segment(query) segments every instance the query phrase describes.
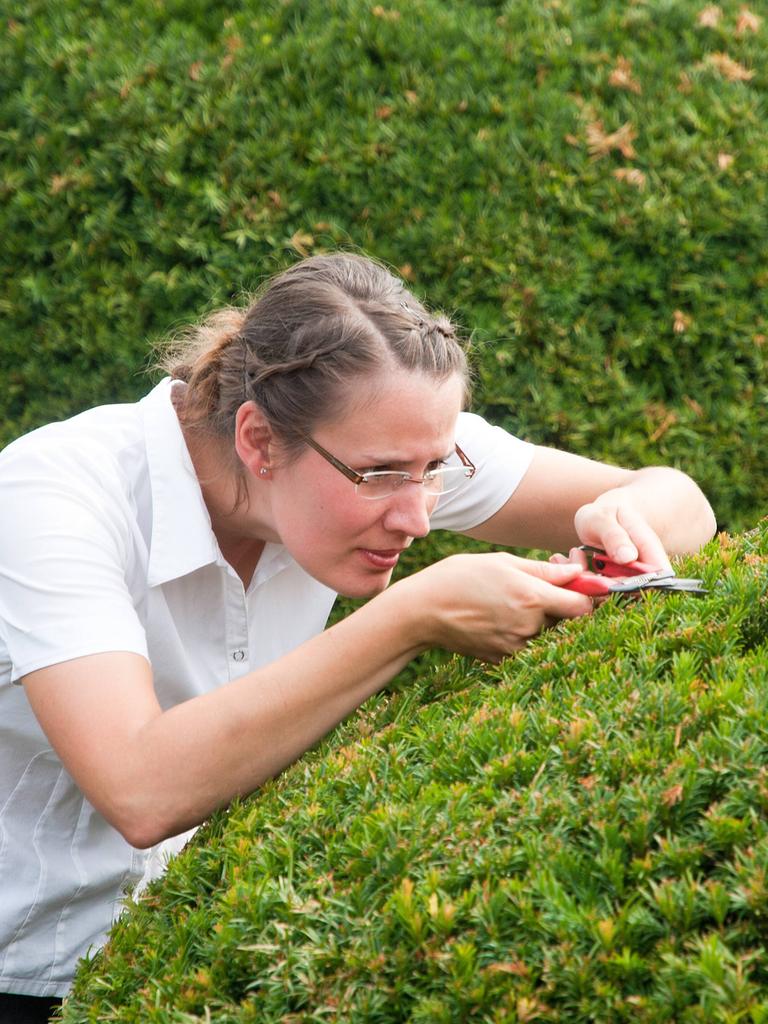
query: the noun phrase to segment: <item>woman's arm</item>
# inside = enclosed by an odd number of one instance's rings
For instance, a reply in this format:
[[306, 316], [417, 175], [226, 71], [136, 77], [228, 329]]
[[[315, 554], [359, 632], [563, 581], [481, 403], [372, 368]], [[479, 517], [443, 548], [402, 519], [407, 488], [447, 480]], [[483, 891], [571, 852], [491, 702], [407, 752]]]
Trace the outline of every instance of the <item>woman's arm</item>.
[[247, 794], [288, 765], [399, 671], [414, 656], [433, 645], [498, 661], [555, 620], [589, 613], [591, 600], [560, 587], [580, 572], [579, 566], [534, 562], [502, 554], [453, 556], [397, 583], [345, 619], [277, 661], [207, 694], [163, 711], [156, 698], [150, 665], [141, 655], [126, 653], [95, 654], [33, 672], [23, 679], [30, 703], [57, 754], [88, 799], [133, 846], [146, 847], [199, 823], [238, 794]]
[[712, 509], [698, 486], [685, 474], [671, 468], [655, 467], [632, 471], [597, 462], [553, 449], [537, 447], [533, 460], [521, 483], [503, 507], [483, 524], [467, 532], [472, 537], [496, 543], [553, 550], [568, 550], [571, 546], [584, 543], [603, 548], [615, 561], [626, 562], [639, 558], [652, 564], [667, 565], [668, 556], [696, 551], [715, 533], [716, 523]]

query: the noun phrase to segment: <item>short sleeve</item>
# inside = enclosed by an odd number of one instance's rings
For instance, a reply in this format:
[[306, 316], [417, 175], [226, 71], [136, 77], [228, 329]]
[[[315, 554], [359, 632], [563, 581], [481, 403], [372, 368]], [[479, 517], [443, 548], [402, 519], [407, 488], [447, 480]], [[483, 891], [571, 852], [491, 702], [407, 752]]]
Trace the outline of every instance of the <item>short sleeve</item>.
[[46, 450], [44, 445], [25, 444], [23, 439], [4, 451], [0, 460], [0, 675], [15, 682], [30, 672], [77, 657], [111, 651], [129, 651], [148, 656], [145, 634], [128, 582], [132, 559], [132, 536], [129, 506], [114, 466], [89, 464], [87, 453]]
[[535, 451], [535, 446], [491, 424], [476, 414], [461, 413], [458, 420], [456, 438], [458, 444], [475, 465], [477, 470], [475, 476], [464, 486], [442, 498], [431, 518], [432, 529], [444, 529], [460, 532], [471, 529], [484, 522], [498, 511], [514, 492], [528, 469]]

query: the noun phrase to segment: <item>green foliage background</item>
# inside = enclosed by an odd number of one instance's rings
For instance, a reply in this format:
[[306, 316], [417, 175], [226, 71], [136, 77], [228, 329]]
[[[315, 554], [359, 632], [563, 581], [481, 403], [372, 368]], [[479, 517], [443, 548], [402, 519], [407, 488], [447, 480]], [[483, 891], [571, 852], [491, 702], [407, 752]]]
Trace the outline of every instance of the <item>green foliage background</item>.
[[[248, 289], [305, 251], [356, 246], [404, 269], [417, 291], [452, 313], [474, 337], [478, 379], [476, 406], [528, 438], [631, 465], [659, 461], [685, 466], [710, 493], [723, 526], [748, 524], [766, 505], [766, 284], [768, 272], [765, 26], [744, 29], [736, 2], [725, 3], [713, 28], [698, 24], [699, 0], [559, 0], [509, 3], [421, 0], [391, 7], [350, 0], [240, 2], [31, 0], [6, 8], [0, 126], [3, 339], [0, 348], [0, 442], [52, 418], [104, 401], [133, 399], [146, 389], [147, 341]], [[589, 145], [623, 128], [625, 150], [607, 149], [599, 159]], [[610, 84], [622, 58], [630, 63], [629, 85]]]
[[[408, 4], [345, 0], [131, 0], [31, 0], [21, 5], [0, 1], [0, 238], [0, 441], [99, 402], [133, 400], [146, 390], [150, 341], [245, 291], [302, 254], [342, 247], [364, 250], [398, 268], [420, 294], [452, 314], [471, 337], [477, 376], [475, 407], [526, 438], [628, 465], [662, 462], [683, 467], [704, 486], [724, 527], [741, 529], [766, 512], [768, 279], [765, 23], [734, 0], [705, 8], [703, 0], [409, 0]], [[557, 630], [496, 671], [444, 659], [421, 663], [398, 690], [378, 698], [259, 797], [220, 816], [115, 932], [107, 952], [82, 970], [66, 1021], [249, 1021], [766, 1021], [765, 930], [766, 897], [764, 652], [766, 533], [710, 546], [702, 571], [726, 582], [703, 602], [652, 595], [630, 608], [611, 603], [593, 619]], [[421, 545], [410, 569], [449, 550], [453, 542], [438, 536]]]

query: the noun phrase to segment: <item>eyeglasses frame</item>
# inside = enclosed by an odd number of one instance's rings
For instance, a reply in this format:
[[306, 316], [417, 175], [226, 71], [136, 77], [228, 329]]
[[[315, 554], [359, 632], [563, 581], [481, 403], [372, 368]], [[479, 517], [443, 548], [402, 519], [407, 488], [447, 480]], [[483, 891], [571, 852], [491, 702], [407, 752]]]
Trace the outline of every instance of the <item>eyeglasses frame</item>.
[[[302, 435], [303, 440], [323, 458], [357, 486], [365, 482], [371, 474], [360, 474], [341, 461], [308, 435]], [[463, 466], [472, 471], [466, 475], [466, 479], [472, 479], [477, 471], [476, 467], [456, 442], [455, 451]], [[423, 484], [425, 480], [413, 477], [405, 471], [401, 475], [405, 478], [403, 482], [411, 482]], [[389, 473], [397, 473], [397, 471], [385, 471]]]

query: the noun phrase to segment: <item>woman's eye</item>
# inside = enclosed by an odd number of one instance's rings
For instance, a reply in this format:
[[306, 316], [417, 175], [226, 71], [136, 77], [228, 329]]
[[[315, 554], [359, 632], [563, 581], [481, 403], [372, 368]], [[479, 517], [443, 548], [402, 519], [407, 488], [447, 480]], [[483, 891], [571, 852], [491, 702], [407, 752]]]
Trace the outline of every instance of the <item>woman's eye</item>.
[[[369, 466], [357, 471], [362, 475], [373, 473], [390, 472], [403, 472], [400, 468], [394, 470], [391, 464], [380, 464], [382, 465]], [[430, 473], [442, 468], [446, 465], [446, 460], [442, 459], [430, 461], [425, 470]]]

